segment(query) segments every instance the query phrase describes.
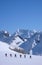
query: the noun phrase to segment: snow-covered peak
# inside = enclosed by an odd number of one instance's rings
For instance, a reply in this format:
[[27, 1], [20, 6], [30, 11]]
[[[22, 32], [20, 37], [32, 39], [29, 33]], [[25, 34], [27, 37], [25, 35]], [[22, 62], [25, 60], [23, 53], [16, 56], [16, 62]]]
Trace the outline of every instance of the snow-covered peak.
[[10, 38], [9, 34], [10, 36], [9, 32], [5, 31], [1, 30], [3, 31], [0, 31], [0, 41], [8, 43], [9, 41], [9, 36]]
[[15, 38], [16, 39], [12, 40], [11, 44], [12, 46], [16, 46], [17, 45], [18, 46], [22, 44], [24, 42], [19, 36], [15, 36]]
[[9, 32], [5, 31], [6, 34]]
[[9, 36], [9, 32], [5, 31], [1, 30], [3, 31], [0, 31], [0, 35], [4, 35], [3, 36], [5, 35], [6, 37]]
[[34, 28], [33, 32], [36, 33], [37, 32]]

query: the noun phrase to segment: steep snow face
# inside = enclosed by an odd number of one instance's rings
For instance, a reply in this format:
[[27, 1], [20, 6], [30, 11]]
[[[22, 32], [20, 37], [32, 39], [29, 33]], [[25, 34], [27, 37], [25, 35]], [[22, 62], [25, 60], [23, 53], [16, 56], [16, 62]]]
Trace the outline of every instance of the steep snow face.
[[16, 47], [20, 45], [24, 42], [19, 36], [16, 36], [15, 38], [10, 45], [11, 48], [11, 46]]
[[21, 39], [17, 36], [13, 42], [14, 45], [14, 41], [17, 45], [19, 45], [24, 42], [23, 41], [22, 39]]

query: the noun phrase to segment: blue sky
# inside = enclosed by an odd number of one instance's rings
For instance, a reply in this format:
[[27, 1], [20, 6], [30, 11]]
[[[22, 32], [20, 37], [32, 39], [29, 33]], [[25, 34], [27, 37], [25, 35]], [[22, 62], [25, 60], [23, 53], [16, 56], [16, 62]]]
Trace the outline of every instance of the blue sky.
[[10, 32], [10, 33], [14, 33], [14, 31], [16, 31], [18, 29], [27, 29], [34, 30], [32, 29], [41, 30], [42, 32], [42, 0], [0, 0], [0, 30], [6, 30]]

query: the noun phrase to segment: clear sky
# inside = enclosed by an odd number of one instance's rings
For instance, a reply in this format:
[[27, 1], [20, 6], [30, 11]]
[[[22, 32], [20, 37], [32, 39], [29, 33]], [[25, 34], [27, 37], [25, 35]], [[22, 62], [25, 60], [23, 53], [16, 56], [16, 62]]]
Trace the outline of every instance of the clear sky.
[[10, 32], [10, 33], [14, 33], [14, 31], [16, 31], [18, 29], [27, 29], [34, 30], [32, 29], [41, 30], [42, 32], [42, 0], [0, 0], [0, 30], [6, 30]]

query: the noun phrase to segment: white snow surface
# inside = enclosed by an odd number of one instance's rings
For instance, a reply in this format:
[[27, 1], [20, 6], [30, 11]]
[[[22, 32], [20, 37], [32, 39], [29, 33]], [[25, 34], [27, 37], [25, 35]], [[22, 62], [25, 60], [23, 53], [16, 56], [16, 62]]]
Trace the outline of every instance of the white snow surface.
[[[15, 45], [16, 46], [17, 45], [18, 46], [22, 44], [23, 42], [24, 41], [17, 36], [15, 39], [16, 40], [12, 40], [14, 41], [10, 44], [14, 46]], [[18, 43], [20, 44], [17, 44]]]
[[[31, 55], [31, 57], [30, 59], [30, 55], [26, 54], [19, 53], [11, 50], [9, 49], [9, 45], [6, 43], [0, 42], [0, 65], [42, 65], [42, 56], [35, 55]], [[5, 56], [5, 53], [7, 53], [7, 56]], [[12, 54], [12, 56], [9, 55]], [[23, 56], [26, 55], [26, 57]], [[16, 58], [15, 56], [16, 53]], [[21, 54], [21, 58], [20, 56]]]

